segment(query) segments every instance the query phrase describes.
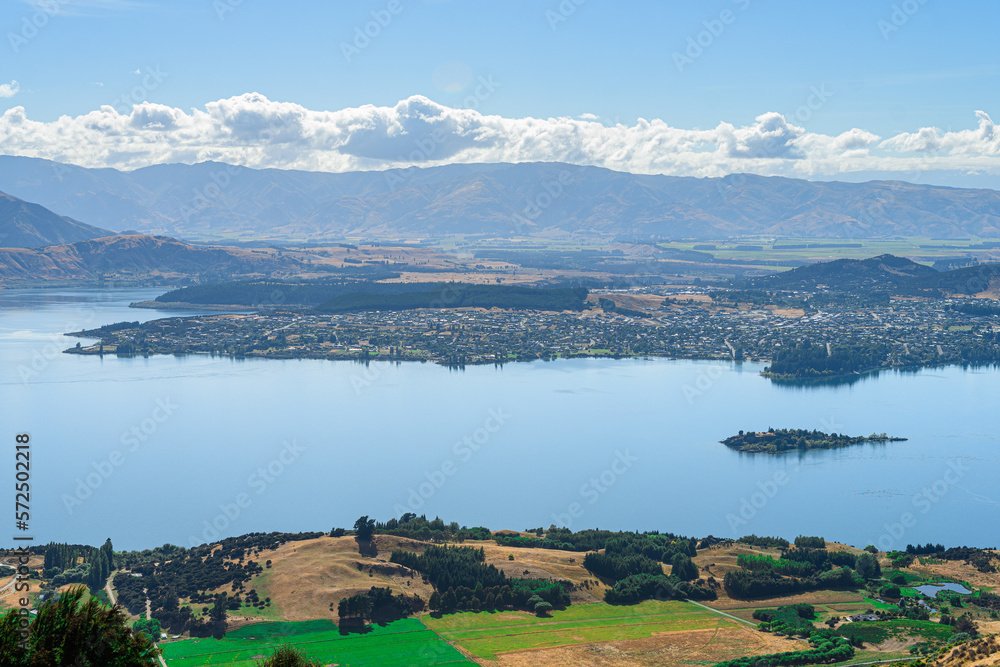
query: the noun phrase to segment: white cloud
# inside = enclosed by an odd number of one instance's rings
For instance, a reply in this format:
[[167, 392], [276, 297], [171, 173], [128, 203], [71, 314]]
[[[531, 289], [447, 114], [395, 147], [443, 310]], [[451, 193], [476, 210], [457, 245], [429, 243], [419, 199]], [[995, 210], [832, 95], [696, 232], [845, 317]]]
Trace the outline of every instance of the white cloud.
[[678, 129], [659, 119], [640, 119], [632, 125], [606, 125], [594, 118], [509, 118], [443, 106], [421, 96], [413, 96], [390, 107], [365, 106], [334, 111], [313, 111], [293, 103], [273, 101], [255, 92], [210, 103], [189, 111], [147, 102], [135, 105], [127, 115], [108, 105], [84, 115], [40, 122], [28, 118], [23, 107], [13, 107], [0, 116], [0, 146], [3, 153], [47, 158], [87, 166], [109, 166], [128, 170], [155, 163], [218, 160], [249, 166], [335, 171], [480, 162], [561, 161], [631, 172], [715, 177], [736, 171], [819, 179], [852, 172], [893, 172], [939, 170], [1000, 174], [1000, 132], [987, 113], [976, 110], [977, 128], [954, 131], [926, 128], [885, 138], [858, 127], [834, 136], [811, 132], [776, 112], [763, 113], [751, 124], [739, 126], [724, 122], [711, 129]]
[[16, 80], [12, 80], [9, 84], [0, 84], [0, 98], [8, 98], [12, 97], [18, 93], [21, 88]]

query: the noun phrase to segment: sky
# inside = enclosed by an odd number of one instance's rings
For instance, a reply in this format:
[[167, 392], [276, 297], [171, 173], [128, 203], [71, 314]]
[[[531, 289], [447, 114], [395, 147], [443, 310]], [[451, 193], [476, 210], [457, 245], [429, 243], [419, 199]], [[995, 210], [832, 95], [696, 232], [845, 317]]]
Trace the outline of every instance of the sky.
[[47, 158], [92, 167], [136, 168], [154, 163], [217, 160], [252, 166], [338, 171], [458, 162], [561, 161], [640, 173], [715, 176], [738, 172], [849, 180], [894, 176], [959, 185], [1000, 181], [1000, 55], [996, 40], [1000, 3], [992, 0], [847, 0], [834, 3], [779, 0], [502, 0], [326, 0], [321, 2], [238, 0], [5, 0], [0, 12], [0, 153]]

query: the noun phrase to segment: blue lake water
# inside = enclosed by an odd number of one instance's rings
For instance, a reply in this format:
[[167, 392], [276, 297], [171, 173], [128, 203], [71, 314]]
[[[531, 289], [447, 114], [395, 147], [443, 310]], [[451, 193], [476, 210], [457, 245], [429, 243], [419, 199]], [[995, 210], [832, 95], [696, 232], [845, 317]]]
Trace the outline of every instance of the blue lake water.
[[[470, 525], [520, 529], [549, 525], [669, 531], [698, 536], [821, 534], [829, 539], [889, 549], [920, 542], [988, 546], [997, 544], [1000, 501], [1000, 371], [951, 368], [878, 375], [848, 386], [780, 387], [759, 376], [760, 365], [663, 360], [579, 360], [473, 367], [458, 371], [430, 364], [370, 364], [308, 360], [236, 360], [205, 356], [133, 358], [84, 357], [59, 353], [77, 342], [62, 333], [120, 321], [162, 318], [166, 313], [126, 308], [129, 302], [155, 297], [161, 290], [0, 290], [0, 400], [3, 406], [1, 438], [13, 445], [15, 433], [29, 432], [33, 448], [32, 530], [36, 540], [99, 544], [110, 536], [117, 548], [145, 548], [169, 542], [186, 546], [222, 536], [259, 531], [302, 531], [349, 527], [361, 513], [383, 520], [410, 510]], [[773, 457], [738, 454], [717, 442], [737, 431], [771, 426], [817, 429], [859, 435], [884, 431], [909, 441]], [[0, 488], [13, 497], [13, 460], [0, 470]]]
[[935, 597], [938, 592], [945, 591], [952, 591], [964, 595], [971, 594], [972, 591], [959, 584], [947, 582], [938, 584], [930, 584], [913, 587], [919, 592], [931, 598]]

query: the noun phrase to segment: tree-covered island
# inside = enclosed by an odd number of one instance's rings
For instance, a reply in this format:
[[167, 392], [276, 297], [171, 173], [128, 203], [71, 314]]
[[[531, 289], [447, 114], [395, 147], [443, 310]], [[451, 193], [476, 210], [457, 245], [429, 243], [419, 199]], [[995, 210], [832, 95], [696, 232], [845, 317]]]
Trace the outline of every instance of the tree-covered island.
[[826, 433], [817, 430], [793, 429], [769, 429], [763, 432], [740, 431], [738, 435], [729, 437], [720, 442], [731, 448], [741, 452], [770, 454], [813, 449], [832, 449], [868, 443], [880, 443], [906, 441], [906, 438], [893, 437], [883, 433], [874, 433], [868, 436], [849, 436], [844, 434]]

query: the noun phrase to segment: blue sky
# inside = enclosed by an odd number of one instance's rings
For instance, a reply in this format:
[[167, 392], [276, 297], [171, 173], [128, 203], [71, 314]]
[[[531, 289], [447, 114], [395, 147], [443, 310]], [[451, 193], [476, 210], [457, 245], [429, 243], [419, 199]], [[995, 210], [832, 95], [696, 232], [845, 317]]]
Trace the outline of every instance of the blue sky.
[[[738, 129], [753, 126], [760, 115], [774, 111], [807, 133], [835, 137], [856, 128], [884, 139], [932, 127], [944, 134], [978, 128], [977, 110], [1000, 117], [1000, 54], [995, 43], [1000, 7], [996, 1], [882, 0], [823, 2], [748, 0], [610, 2], [606, 0], [523, 1], [427, 0], [280, 2], [257, 0], [7, 0], [0, 11], [4, 37], [0, 49], [0, 110], [21, 106], [30, 121], [53, 124], [60, 116], [80, 117], [109, 104], [125, 114], [133, 103], [147, 102], [189, 112], [216, 101], [258, 92], [270, 102], [288, 102], [312, 111], [334, 111], [371, 105], [389, 108], [416, 95], [450, 108], [474, 107], [479, 113], [512, 119], [563, 117], [634, 126], [638, 119], [660, 120], [672, 128], [704, 131], [726, 123]], [[367, 28], [376, 36], [355, 43], [356, 31]], [[5, 152], [28, 145], [22, 141], [0, 147]], [[976, 168], [992, 170], [991, 160]]]

